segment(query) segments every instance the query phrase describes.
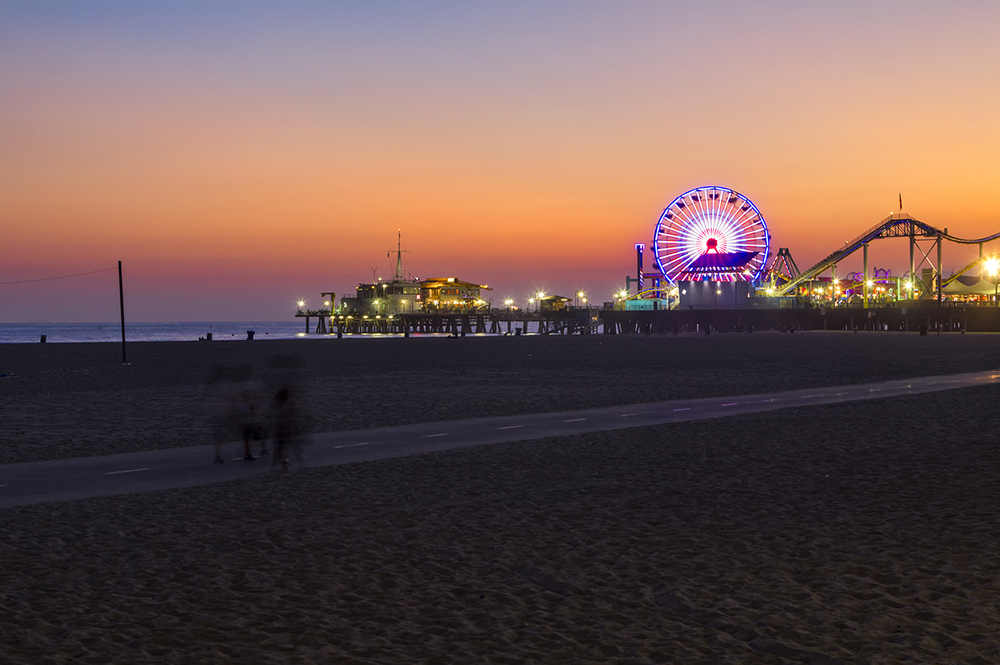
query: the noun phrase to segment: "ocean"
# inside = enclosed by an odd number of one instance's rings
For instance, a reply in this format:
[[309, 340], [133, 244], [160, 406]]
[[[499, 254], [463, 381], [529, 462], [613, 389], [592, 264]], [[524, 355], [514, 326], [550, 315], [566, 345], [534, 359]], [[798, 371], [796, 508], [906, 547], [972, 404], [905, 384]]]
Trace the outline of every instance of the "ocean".
[[[305, 324], [303, 320], [296, 321], [212, 322], [152, 323], [148, 322], [132, 323], [126, 322], [125, 331], [127, 342], [151, 341], [195, 341], [211, 332], [214, 340], [247, 339], [247, 331], [255, 331], [255, 339], [291, 339], [300, 338], [319, 339], [336, 337], [328, 335], [305, 334]], [[121, 342], [121, 327], [119, 322], [97, 323], [47, 323], [0, 323], [0, 343], [38, 343], [45, 334], [47, 343]]]

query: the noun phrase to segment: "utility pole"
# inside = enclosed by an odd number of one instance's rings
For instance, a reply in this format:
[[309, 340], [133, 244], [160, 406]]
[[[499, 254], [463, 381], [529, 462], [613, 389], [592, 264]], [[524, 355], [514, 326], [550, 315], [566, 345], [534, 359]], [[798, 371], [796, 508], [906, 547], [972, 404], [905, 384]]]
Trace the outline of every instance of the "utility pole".
[[118, 260], [119, 291], [120, 299], [121, 338], [122, 340], [122, 365], [128, 365], [126, 357], [125, 317], [124, 308], [123, 286], [122, 269], [122, 262]]

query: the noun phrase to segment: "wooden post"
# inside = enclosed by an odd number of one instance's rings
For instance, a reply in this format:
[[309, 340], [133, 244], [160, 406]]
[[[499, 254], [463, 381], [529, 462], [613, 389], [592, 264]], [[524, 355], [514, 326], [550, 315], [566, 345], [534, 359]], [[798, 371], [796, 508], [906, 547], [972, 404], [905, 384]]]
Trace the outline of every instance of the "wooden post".
[[127, 366], [126, 353], [125, 320], [124, 309], [123, 287], [122, 268], [121, 261], [118, 261], [119, 290], [120, 300], [121, 337], [122, 341], [122, 364]]

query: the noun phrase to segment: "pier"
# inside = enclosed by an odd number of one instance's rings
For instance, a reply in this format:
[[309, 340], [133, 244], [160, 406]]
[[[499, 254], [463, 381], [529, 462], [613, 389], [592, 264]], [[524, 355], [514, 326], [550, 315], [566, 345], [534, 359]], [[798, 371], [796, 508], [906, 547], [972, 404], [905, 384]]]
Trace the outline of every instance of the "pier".
[[859, 308], [849, 307], [786, 309], [625, 311], [596, 309], [533, 313], [497, 311], [469, 313], [418, 313], [385, 317], [375, 316], [339, 316], [321, 311], [301, 311], [295, 316], [306, 319], [306, 332], [310, 334], [337, 335], [379, 334], [408, 336], [412, 334], [443, 334], [458, 337], [477, 334], [506, 335], [640, 334], [645, 335], [739, 331], [793, 330], [931, 332], [1000, 332], [1000, 307], [939, 306], [935, 303], [911, 303], [906, 307]]
[[[294, 316], [305, 319], [305, 332], [311, 334], [337, 334], [338, 336], [360, 334], [446, 334], [456, 336], [479, 334], [504, 335], [551, 334], [589, 334], [596, 333], [600, 324], [599, 309], [577, 309], [548, 312], [529, 313], [498, 310], [463, 313], [418, 313], [387, 316], [368, 316], [336, 315], [327, 310], [299, 310]], [[311, 326], [314, 318], [317, 325]]]

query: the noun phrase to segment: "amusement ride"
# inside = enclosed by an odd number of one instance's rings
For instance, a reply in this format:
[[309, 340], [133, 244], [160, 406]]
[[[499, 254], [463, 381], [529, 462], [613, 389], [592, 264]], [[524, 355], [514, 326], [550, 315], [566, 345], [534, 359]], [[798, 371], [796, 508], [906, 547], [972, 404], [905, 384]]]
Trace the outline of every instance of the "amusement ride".
[[[618, 306], [624, 309], [670, 309], [685, 304], [685, 295], [694, 308], [705, 303], [695, 303], [688, 294], [709, 293], [718, 301], [720, 294], [736, 294], [735, 307], [740, 307], [746, 298], [754, 297], [754, 307], [781, 307], [780, 299], [798, 299], [823, 302], [830, 306], [859, 305], [864, 307], [888, 301], [933, 300], [942, 301], [943, 297], [995, 297], [1000, 276], [1000, 259], [984, 254], [984, 245], [1000, 238], [1000, 233], [976, 239], [960, 238], [901, 212], [893, 213], [806, 270], [800, 272], [788, 248], [779, 248], [776, 254], [770, 252], [771, 237], [762, 213], [750, 199], [729, 187], [710, 185], [687, 190], [668, 203], [656, 222], [651, 245], [655, 271], [643, 272], [643, 244], [637, 244], [637, 277], [626, 277], [626, 288], [615, 295]], [[872, 269], [869, 264], [869, 243], [886, 238], [905, 238], [909, 240], [909, 270], [901, 277], [894, 277], [888, 269]], [[979, 257], [948, 277], [942, 275], [943, 242], [947, 241], [958, 244], [979, 246]], [[847, 273], [845, 280], [837, 277], [837, 265], [859, 250], [863, 253], [863, 271]], [[978, 266], [979, 275], [966, 275]]]

